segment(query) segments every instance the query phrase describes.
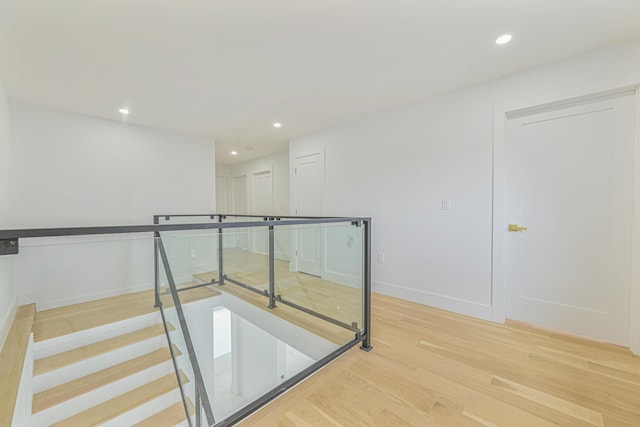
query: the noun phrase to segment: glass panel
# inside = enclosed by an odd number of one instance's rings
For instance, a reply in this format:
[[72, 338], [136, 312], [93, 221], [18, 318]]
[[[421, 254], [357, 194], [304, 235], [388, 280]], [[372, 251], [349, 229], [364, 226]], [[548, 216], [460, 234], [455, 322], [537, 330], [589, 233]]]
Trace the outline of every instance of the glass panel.
[[[344, 337], [353, 338], [354, 333], [363, 328], [363, 227], [341, 223], [334, 224], [285, 227], [276, 231], [276, 242], [280, 233], [289, 238], [292, 246], [297, 249], [297, 256], [291, 257], [291, 261], [276, 260], [276, 293], [282, 300], [310, 310], [319, 316], [317, 323], [327, 337], [338, 343], [344, 343]], [[337, 325], [340, 329], [331, 331], [328, 324]]]
[[[176, 376], [171, 365], [165, 333], [159, 312], [155, 307], [154, 276], [154, 239], [151, 233], [33, 238], [20, 238], [20, 253], [12, 258], [20, 291], [37, 304], [40, 311], [65, 307], [60, 311], [49, 311], [50, 315], [35, 328], [36, 340], [43, 341], [77, 333], [69, 342], [76, 347], [84, 347], [87, 355], [96, 356], [94, 345], [101, 343], [100, 355], [109, 341], [125, 335], [138, 338], [144, 336], [141, 341], [129, 341], [128, 348], [121, 348], [101, 357], [95, 370], [111, 369], [110, 381], [119, 380], [120, 365], [135, 359], [138, 366], [154, 361], [158, 364], [144, 375], [134, 375], [125, 379], [131, 390], [143, 386], [153, 380], [176, 382]], [[167, 322], [170, 326], [170, 339], [176, 350], [177, 360], [188, 395], [193, 396], [193, 375], [187, 361], [175, 308], [164, 284], [161, 297]], [[66, 409], [47, 415], [47, 425], [54, 424], [92, 407], [96, 403], [81, 399]], [[56, 376], [66, 381], [75, 380], [93, 372], [78, 368]], [[100, 397], [105, 402], [118, 397], [117, 388], [107, 387]], [[163, 274], [161, 281], [167, 284]]]
[[[244, 228], [225, 228], [222, 233], [200, 232], [196, 237], [217, 240], [222, 237], [222, 257], [223, 285], [218, 282], [219, 270], [212, 270], [208, 278], [194, 273], [195, 281], [203, 284], [216, 282], [204, 288], [186, 289], [179, 292], [183, 308], [197, 356], [216, 421], [222, 421], [346, 344], [354, 341], [356, 331], [362, 327], [362, 283], [363, 229], [347, 223], [333, 225], [297, 227], [282, 224], [273, 227], [273, 267], [275, 307], [269, 308], [270, 267], [268, 226]], [[323, 278], [296, 270], [291, 248], [299, 246], [300, 230], [308, 231], [311, 235], [318, 236], [314, 243], [322, 246], [314, 251], [319, 254], [333, 252], [319, 262], [323, 269], [325, 265], [333, 267], [330, 273], [322, 269]], [[185, 264], [177, 259], [190, 251], [194, 237], [193, 233], [161, 233], [167, 246], [177, 249], [168, 254], [172, 270]], [[263, 218], [227, 217], [225, 223], [263, 222]], [[213, 298], [199, 299], [191, 296], [204, 289], [217, 294]]]
[[[263, 292], [269, 289], [268, 262], [268, 234], [267, 227], [247, 227], [243, 228], [228, 228], [223, 231], [224, 262], [223, 269], [227, 281], [245, 284]], [[227, 223], [264, 222], [264, 217], [233, 217], [227, 216], [223, 222]]]

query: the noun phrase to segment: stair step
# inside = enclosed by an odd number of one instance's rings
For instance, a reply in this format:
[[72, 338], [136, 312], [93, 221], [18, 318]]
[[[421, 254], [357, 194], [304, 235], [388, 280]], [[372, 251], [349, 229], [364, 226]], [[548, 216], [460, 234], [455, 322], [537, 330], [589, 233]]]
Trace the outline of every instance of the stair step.
[[[112, 399], [64, 420], [52, 425], [59, 427], [93, 426], [105, 423], [140, 406], [174, 390], [179, 387], [175, 374], [170, 374], [118, 396]], [[181, 380], [184, 384], [190, 382], [182, 372], [181, 375]]]
[[[33, 401], [33, 413], [35, 414], [62, 403], [137, 373], [167, 361], [171, 360], [171, 355], [167, 347], [160, 349], [94, 373], [36, 394]], [[181, 354], [177, 347], [173, 346], [176, 356]]]
[[155, 298], [153, 289], [139, 292], [125, 294], [107, 298], [40, 311], [36, 315], [34, 326], [34, 340], [38, 342], [117, 322], [156, 312], [157, 308], [153, 306]]
[[162, 323], [160, 312], [156, 312], [147, 314], [118, 321], [104, 325], [102, 325], [61, 336], [36, 342], [34, 348], [36, 360], [74, 349], [80, 347], [96, 343], [111, 338], [158, 324]]
[[74, 349], [36, 360], [34, 366], [34, 376], [40, 375], [63, 367], [107, 353], [160, 335], [164, 334], [164, 329], [163, 325], [156, 325], [108, 339], [92, 344]]
[[[134, 425], [134, 427], [173, 427], [187, 421], [187, 416], [186, 416], [183, 402], [181, 401], [146, 419]], [[194, 415], [195, 411], [194, 406], [190, 399], [187, 399], [190, 413]]]

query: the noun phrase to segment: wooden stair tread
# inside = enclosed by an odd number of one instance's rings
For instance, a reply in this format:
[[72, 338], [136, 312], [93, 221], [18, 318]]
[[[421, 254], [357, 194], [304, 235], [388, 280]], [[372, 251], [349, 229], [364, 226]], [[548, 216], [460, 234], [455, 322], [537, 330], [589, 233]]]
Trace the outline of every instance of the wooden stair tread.
[[[52, 425], [57, 427], [95, 426], [106, 422], [118, 416], [136, 408], [179, 387], [175, 374], [172, 373], [135, 389], [120, 395], [112, 399], [57, 423]], [[181, 372], [181, 380], [183, 384], [188, 383], [188, 379]]]
[[[32, 410], [34, 414], [104, 386], [125, 378], [134, 374], [162, 363], [171, 360], [171, 355], [168, 348], [163, 348], [146, 354], [72, 381], [44, 391], [34, 395]], [[176, 356], [181, 354], [177, 347], [172, 346]]]
[[[156, 312], [154, 290], [148, 290], [66, 306], [47, 310], [36, 313], [35, 321], [33, 327], [35, 343], [41, 341], [81, 331]], [[183, 304], [193, 301], [219, 295], [217, 291], [205, 288], [197, 292], [190, 292], [187, 298], [181, 300]], [[193, 285], [197, 283], [180, 284], [179, 286]]]
[[2, 427], [11, 425], [13, 418], [14, 412], [24, 361], [35, 316], [35, 304], [32, 304], [18, 307], [3, 346], [0, 352], [0, 385], [0, 424]]
[[148, 290], [66, 306], [42, 311], [37, 313], [34, 325], [34, 338], [37, 342], [108, 324], [151, 313], [156, 312], [154, 294], [154, 290]]
[[[185, 413], [183, 402], [179, 402], [148, 418], [134, 425], [134, 427], [172, 427], [181, 423], [187, 419], [187, 415]], [[192, 415], [196, 412], [193, 404], [189, 398], [188, 401], [189, 410]]]
[[34, 376], [35, 376], [97, 356], [130, 345], [164, 334], [164, 327], [160, 323], [149, 327], [111, 338], [92, 344], [74, 349], [36, 360], [34, 366]]

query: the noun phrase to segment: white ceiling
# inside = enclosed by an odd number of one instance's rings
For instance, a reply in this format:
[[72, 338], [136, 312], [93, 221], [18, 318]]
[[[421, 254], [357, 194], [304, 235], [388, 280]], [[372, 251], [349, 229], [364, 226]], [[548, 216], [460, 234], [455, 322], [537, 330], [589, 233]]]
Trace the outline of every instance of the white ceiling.
[[[379, 112], [410, 104], [434, 95], [492, 79], [585, 51], [640, 36], [640, 0], [162, 0], [0, 0], [0, 37], [3, 43], [2, 80], [10, 98], [120, 121], [119, 108], [126, 105], [132, 110], [128, 122], [215, 138], [218, 160], [229, 164], [285, 149], [288, 140]], [[513, 42], [501, 48], [494, 44], [495, 38], [505, 32], [513, 33]], [[281, 129], [272, 128], [274, 120], [284, 123]], [[234, 148], [240, 152], [235, 159], [228, 154]]]

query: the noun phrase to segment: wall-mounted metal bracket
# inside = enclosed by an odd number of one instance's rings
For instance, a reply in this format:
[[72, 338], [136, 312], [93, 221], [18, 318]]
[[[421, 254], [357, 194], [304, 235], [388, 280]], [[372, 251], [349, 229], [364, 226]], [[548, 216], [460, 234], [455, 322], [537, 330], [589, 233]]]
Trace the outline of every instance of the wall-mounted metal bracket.
[[10, 238], [8, 239], [0, 239], [0, 256], [5, 255], [13, 255], [18, 254], [19, 250], [19, 244], [17, 238]]

